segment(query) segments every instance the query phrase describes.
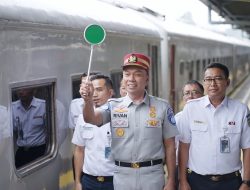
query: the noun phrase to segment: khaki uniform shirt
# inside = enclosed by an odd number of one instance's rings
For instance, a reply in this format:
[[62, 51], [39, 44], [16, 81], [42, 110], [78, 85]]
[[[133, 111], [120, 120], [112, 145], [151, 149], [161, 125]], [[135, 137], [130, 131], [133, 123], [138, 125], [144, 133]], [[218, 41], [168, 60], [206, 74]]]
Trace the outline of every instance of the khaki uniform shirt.
[[178, 133], [175, 123], [174, 114], [169, 104], [165, 101], [159, 98], [154, 97], [150, 96], [146, 92], [143, 102], [138, 105], [134, 104], [128, 95], [122, 98], [109, 100], [109, 108], [106, 110], [102, 110], [103, 118], [103, 123], [106, 123], [110, 121], [111, 125], [112, 135], [112, 155], [114, 159], [118, 161], [131, 162], [138, 162], [150, 160], [161, 159], [165, 158], [164, 144], [163, 140], [176, 136]]

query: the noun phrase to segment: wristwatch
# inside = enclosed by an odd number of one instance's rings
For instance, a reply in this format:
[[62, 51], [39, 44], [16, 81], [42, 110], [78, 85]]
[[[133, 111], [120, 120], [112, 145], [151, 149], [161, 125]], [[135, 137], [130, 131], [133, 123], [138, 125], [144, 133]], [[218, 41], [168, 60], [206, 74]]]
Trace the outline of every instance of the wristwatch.
[[242, 183], [246, 184], [249, 188], [250, 186], [250, 180], [243, 180]]

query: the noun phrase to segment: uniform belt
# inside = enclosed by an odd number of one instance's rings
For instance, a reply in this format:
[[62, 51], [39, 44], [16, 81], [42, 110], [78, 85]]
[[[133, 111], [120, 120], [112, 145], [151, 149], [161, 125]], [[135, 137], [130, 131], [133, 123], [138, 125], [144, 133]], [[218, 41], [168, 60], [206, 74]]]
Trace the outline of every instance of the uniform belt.
[[219, 175], [204, 175], [198, 174], [195, 172], [189, 169], [188, 168], [188, 173], [191, 173], [189, 174], [193, 173], [197, 175], [201, 176], [215, 182], [220, 181], [226, 180], [238, 177], [242, 176], [241, 175], [239, 171], [236, 171], [231, 173]]
[[84, 173], [83, 172], [83, 176], [85, 176], [97, 181], [98, 182], [112, 182], [113, 180], [113, 176], [94, 176]]
[[142, 167], [154, 166], [155, 165], [161, 164], [163, 163], [162, 159], [156, 159], [158, 160], [153, 160], [141, 162], [127, 163], [128, 162], [115, 161], [115, 165], [123, 167], [139, 168]]

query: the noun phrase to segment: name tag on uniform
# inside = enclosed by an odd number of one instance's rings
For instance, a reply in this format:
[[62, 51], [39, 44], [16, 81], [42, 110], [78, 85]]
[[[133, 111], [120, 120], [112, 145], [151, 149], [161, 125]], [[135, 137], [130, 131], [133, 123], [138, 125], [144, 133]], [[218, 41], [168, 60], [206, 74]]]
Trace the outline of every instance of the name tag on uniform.
[[221, 153], [230, 153], [230, 139], [228, 137], [224, 136], [220, 138], [220, 149]]
[[128, 126], [128, 110], [126, 106], [122, 105], [119, 106], [114, 108], [111, 115], [111, 123], [112, 127], [117, 128], [127, 128]]
[[114, 113], [113, 112], [111, 121], [112, 123], [112, 127], [127, 128], [128, 126], [128, 114], [126, 113]]

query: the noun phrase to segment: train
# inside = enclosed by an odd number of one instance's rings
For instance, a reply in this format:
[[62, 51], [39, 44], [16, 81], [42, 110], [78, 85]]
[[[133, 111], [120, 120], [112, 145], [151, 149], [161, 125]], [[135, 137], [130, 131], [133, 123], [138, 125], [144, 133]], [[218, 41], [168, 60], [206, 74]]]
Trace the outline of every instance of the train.
[[[81, 73], [87, 72], [90, 55], [90, 45], [84, 41], [83, 30], [90, 24], [99, 24], [106, 30], [106, 39], [102, 44], [94, 46], [91, 70], [100, 71], [109, 76], [113, 80], [116, 96], [119, 96], [119, 86], [122, 75], [122, 64], [124, 55], [131, 52], [138, 52], [143, 53], [151, 57], [151, 68], [148, 92], [153, 95], [158, 96], [169, 101], [176, 112], [182, 108], [182, 86], [187, 80], [194, 79], [202, 82], [202, 71], [205, 66], [214, 61], [218, 61], [227, 65], [232, 71], [230, 75], [231, 83], [230, 92], [248, 76], [250, 71], [250, 41], [246, 39], [238, 39], [179, 22], [163, 21], [160, 16], [144, 7], [138, 8], [108, 1], [92, 0], [88, 2], [82, 1], [36, 1], [28, 0], [18, 1], [11, 0], [0, 2], [0, 125], [0, 163], [1, 171], [0, 188], [8, 190], [32, 190], [36, 189], [47, 190], [72, 190], [74, 186], [72, 163], [73, 146], [71, 140], [73, 131], [68, 126], [68, 111], [71, 100], [80, 96], [78, 94]], [[28, 88], [34, 89], [34, 96], [46, 101], [46, 151], [42, 156], [20, 167], [15, 166], [16, 140], [13, 130], [12, 103], [18, 99], [17, 91]]]

